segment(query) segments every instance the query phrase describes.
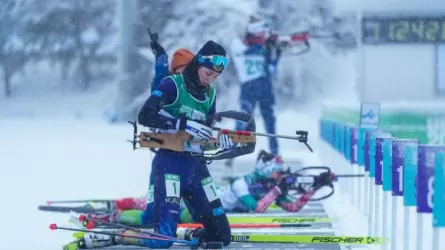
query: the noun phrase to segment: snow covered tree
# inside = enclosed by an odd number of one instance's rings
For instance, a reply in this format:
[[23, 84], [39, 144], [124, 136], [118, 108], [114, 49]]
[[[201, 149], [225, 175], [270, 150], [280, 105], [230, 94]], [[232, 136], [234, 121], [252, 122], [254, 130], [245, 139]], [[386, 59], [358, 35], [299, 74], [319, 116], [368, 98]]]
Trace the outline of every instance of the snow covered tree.
[[90, 88], [91, 84], [98, 81], [111, 80], [114, 75], [113, 67], [115, 62], [114, 43], [114, 31], [113, 22], [115, 18], [115, 0], [82, 0], [72, 1], [68, 0], [48, 1], [38, 1], [34, 0], [29, 3], [33, 6], [34, 16], [30, 21], [28, 28], [29, 32], [33, 34], [33, 42], [41, 47], [42, 53], [55, 64], [59, 65], [64, 78], [73, 77], [78, 88], [82, 90], [86, 90]]
[[[288, 34], [300, 31], [305, 31], [314, 27], [325, 26], [328, 21], [319, 22], [313, 11], [317, 6], [313, 1], [319, 1], [318, 5], [325, 6], [320, 2], [325, 0], [281, 0], [277, 1], [257, 0], [227, 0], [221, 1], [199, 0], [183, 0], [179, 1], [167, 0], [139, 0], [140, 20], [137, 26], [134, 39], [140, 48], [148, 48], [150, 40], [146, 32], [146, 27], [159, 34], [159, 41], [166, 50], [170, 58], [175, 50], [184, 47], [195, 53], [207, 40], [213, 40], [223, 45], [226, 49], [230, 58], [230, 46], [233, 40], [242, 37], [245, 33], [250, 15], [260, 16], [272, 22], [272, 28], [280, 34]], [[291, 103], [301, 102], [310, 97], [312, 92], [318, 93], [328, 81], [332, 69], [329, 64], [330, 53], [322, 39], [312, 41], [312, 51], [302, 56], [291, 56], [289, 51], [285, 52], [280, 65], [277, 87], [277, 99], [281, 105]], [[141, 51], [134, 54], [134, 75], [140, 77], [132, 77], [131, 84], [120, 84], [125, 88], [120, 90], [120, 94], [125, 96], [116, 109], [120, 120], [125, 120], [128, 115], [134, 116], [148, 95], [148, 89], [153, 70], [152, 53], [148, 50], [148, 57], [141, 56]], [[234, 65], [231, 61], [228, 67], [214, 84], [218, 92], [218, 110], [238, 108], [238, 95], [239, 83]], [[329, 12], [325, 10], [326, 16], [320, 20], [329, 20]], [[132, 103], [131, 99], [138, 99]], [[327, 10], [332, 9], [328, 5]], [[145, 92], [145, 98], [142, 97]]]
[[140, 18], [136, 29], [138, 34], [136, 38], [138, 40], [138, 44], [148, 48], [149, 44], [149, 38], [146, 31], [147, 26], [152, 32], [157, 33], [161, 32], [167, 24], [172, 16], [173, 8], [175, 1], [173, 0], [138, 0], [139, 8], [139, 12]]
[[14, 75], [22, 70], [30, 58], [30, 55], [26, 49], [27, 47], [27, 41], [25, 41], [23, 36], [25, 11], [23, 2], [11, 0], [3, 0], [0, 10], [0, 67], [2, 72], [3, 90], [5, 96], [8, 97], [12, 95], [12, 84], [11, 82]]

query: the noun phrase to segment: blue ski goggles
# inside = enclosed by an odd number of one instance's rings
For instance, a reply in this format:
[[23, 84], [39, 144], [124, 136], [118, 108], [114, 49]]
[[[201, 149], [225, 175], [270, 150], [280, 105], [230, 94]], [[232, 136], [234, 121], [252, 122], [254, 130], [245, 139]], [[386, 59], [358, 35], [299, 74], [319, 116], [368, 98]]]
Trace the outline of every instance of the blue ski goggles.
[[228, 60], [226, 57], [218, 55], [214, 55], [210, 56], [199, 56], [198, 59], [199, 63], [208, 68], [214, 70], [218, 72], [222, 72], [222, 70], [226, 68], [228, 64]]

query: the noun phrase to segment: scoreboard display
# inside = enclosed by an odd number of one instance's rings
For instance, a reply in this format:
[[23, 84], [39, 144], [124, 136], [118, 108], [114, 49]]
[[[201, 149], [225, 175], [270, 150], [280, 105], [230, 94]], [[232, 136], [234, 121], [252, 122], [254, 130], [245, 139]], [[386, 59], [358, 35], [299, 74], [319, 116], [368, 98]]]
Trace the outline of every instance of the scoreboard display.
[[365, 44], [400, 44], [445, 43], [445, 14], [444, 16], [432, 17], [427, 16], [411, 17], [364, 17], [362, 20], [362, 42]]

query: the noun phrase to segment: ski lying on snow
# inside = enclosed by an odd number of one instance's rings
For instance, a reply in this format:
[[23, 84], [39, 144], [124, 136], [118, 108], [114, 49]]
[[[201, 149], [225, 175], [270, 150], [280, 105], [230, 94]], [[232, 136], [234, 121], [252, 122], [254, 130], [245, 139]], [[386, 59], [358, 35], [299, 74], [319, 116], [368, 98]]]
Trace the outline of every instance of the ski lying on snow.
[[[264, 220], [264, 218], [244, 218], [240, 217], [238, 218], [229, 218], [229, 221], [231, 228], [306, 228], [315, 227], [319, 228], [324, 224], [328, 224], [329, 220], [324, 221], [324, 223], [320, 223], [316, 224], [310, 222], [316, 221], [314, 217], [314, 220], [307, 220], [304, 218], [302, 219], [297, 217], [295, 218], [290, 217], [289, 219], [273, 218], [265, 218], [269, 220]], [[195, 228], [202, 227], [202, 224], [196, 223], [179, 223], [177, 227], [186, 228]], [[136, 228], [145, 229], [149, 229], [153, 228], [153, 224], [139, 225], [133, 225], [129, 225]], [[110, 228], [109, 225], [102, 226], [102, 223], [98, 222], [100, 223], [95, 223], [95, 228]], [[253, 219], [259, 219], [257, 220], [251, 220]], [[319, 222], [323, 220], [319, 220]]]
[[[304, 235], [266, 234], [261, 234], [257, 233], [251, 234], [241, 234], [234, 233], [232, 236], [232, 242], [267, 243], [283, 243], [306, 244], [329, 244], [352, 245], [380, 245], [389, 243], [389, 239], [382, 237], [351, 236], [344, 236], [322, 235]], [[77, 238], [84, 236], [78, 233]], [[75, 241], [71, 242], [74, 243]]]
[[[233, 233], [232, 236], [232, 242], [239, 242], [262, 243], [284, 243], [317, 244], [329, 244], [352, 245], [376, 245], [387, 244], [389, 243], [389, 239], [382, 237], [351, 236], [318, 235], [295, 235], [295, 232], [293, 235], [281, 234], [261, 234], [257, 233], [247, 234], [243, 234]], [[81, 238], [85, 234], [80, 232], [75, 234], [75, 238]]]
[[240, 217], [244, 217], [248, 218], [248, 217], [252, 218], [271, 217], [275, 217], [284, 218], [291, 217], [310, 218], [325, 218], [329, 219], [325, 212], [321, 213], [305, 213], [299, 212], [295, 213], [287, 212], [266, 212], [261, 214], [255, 213], [227, 213], [228, 218]]
[[228, 214], [228, 219], [230, 223], [276, 223], [285, 224], [290, 223], [288, 224], [297, 223], [328, 223], [330, 222], [330, 218], [326, 217], [309, 217], [291, 216], [287, 217], [279, 216], [255, 217], [249, 217], [245, 216], [243, 217], [235, 215], [235, 216]]
[[354, 236], [332, 236], [316, 235], [318, 236], [310, 235], [277, 235], [255, 234], [232, 234], [232, 242], [245, 242], [268, 243], [295, 243], [318, 244], [336, 244], [359, 245], [367, 245], [374, 244], [372, 245], [389, 244], [389, 239], [382, 237], [376, 237]]
[[[296, 247], [300, 244], [305, 244], [310, 245], [314, 244], [319, 246], [326, 245], [348, 245], [352, 246], [357, 245], [366, 245], [387, 244], [389, 240], [382, 237], [347, 236], [335, 236], [332, 228], [319, 230], [321, 229], [314, 230], [297, 228], [293, 229], [289, 228], [283, 228], [265, 229], [261, 230], [232, 229], [232, 242], [245, 243], [261, 243], [282, 244], [293, 243], [291, 247]], [[91, 232], [109, 234], [115, 234], [112, 231], [117, 229], [103, 228], [98, 230], [72, 229], [68, 229], [72, 231], [77, 231], [72, 235], [79, 240], [86, 232]], [[64, 246], [64, 250], [77, 250], [75, 241]], [[145, 233], [150, 234], [150, 230], [144, 230], [142, 235], [139, 237], [146, 238]], [[121, 227], [125, 227], [122, 224]], [[132, 236], [136, 238], [138, 236]], [[71, 246], [74, 248], [69, 248]]]

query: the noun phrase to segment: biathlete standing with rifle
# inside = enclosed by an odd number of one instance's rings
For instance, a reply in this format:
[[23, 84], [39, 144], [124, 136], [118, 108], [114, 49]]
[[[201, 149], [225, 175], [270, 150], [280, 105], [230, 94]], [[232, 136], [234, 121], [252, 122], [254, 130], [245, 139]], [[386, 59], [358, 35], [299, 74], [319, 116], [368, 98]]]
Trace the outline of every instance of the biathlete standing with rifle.
[[[265, 129], [268, 134], [276, 134], [275, 98], [274, 91], [274, 83], [277, 73], [278, 64], [283, 49], [297, 42], [303, 42], [308, 49], [307, 34], [292, 35], [284, 38], [272, 34], [268, 23], [253, 16], [251, 16], [244, 39], [234, 39], [231, 46], [231, 52], [236, 69], [240, 84], [240, 106], [241, 111], [252, 115], [258, 102], [261, 115], [263, 117]], [[279, 150], [278, 141], [276, 137], [269, 137], [269, 148], [272, 154], [279, 155]], [[243, 122], [238, 121], [236, 124], [236, 130], [245, 129]], [[232, 160], [227, 160], [226, 165], [231, 167], [233, 163]]]

